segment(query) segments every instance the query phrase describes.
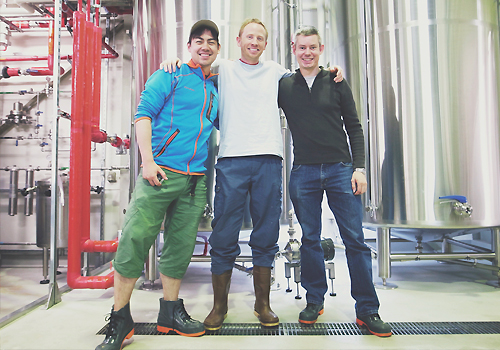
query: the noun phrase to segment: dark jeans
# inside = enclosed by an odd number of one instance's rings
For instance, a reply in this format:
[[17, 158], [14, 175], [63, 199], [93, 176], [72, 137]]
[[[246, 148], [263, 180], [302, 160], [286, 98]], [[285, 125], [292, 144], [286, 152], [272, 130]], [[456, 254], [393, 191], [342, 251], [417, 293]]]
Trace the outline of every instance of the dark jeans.
[[209, 240], [211, 247], [211, 269], [212, 273], [219, 275], [233, 268], [236, 257], [240, 254], [240, 248], [238, 244], [239, 235], [242, 225], [247, 196], [250, 195], [250, 215], [252, 219], [253, 227], [249, 244], [252, 249], [253, 264], [258, 266], [271, 267], [274, 261], [275, 255], [278, 251], [279, 223], [281, 212], [282, 184], [282, 159], [276, 156], [250, 156], [219, 159], [215, 167], [216, 171], [216, 182], [214, 204], [214, 218], [212, 222], [213, 231]]
[[356, 302], [356, 316], [365, 316], [371, 314], [378, 313], [379, 303], [374, 287], [372, 277], [371, 251], [364, 241], [364, 235], [362, 229], [362, 205], [360, 196], [354, 196], [351, 186], [351, 178], [353, 173], [352, 164], [336, 163], [334, 164], [300, 165], [294, 165], [292, 169], [289, 186], [291, 198], [295, 212], [302, 229], [301, 262], [301, 281], [303, 286], [307, 291], [306, 298], [309, 303], [322, 304], [327, 290], [327, 286], [323, 253], [320, 242], [321, 238], [321, 205], [325, 190], [327, 195], [328, 204], [334, 215], [346, 250], [346, 254], [351, 283], [351, 294]]

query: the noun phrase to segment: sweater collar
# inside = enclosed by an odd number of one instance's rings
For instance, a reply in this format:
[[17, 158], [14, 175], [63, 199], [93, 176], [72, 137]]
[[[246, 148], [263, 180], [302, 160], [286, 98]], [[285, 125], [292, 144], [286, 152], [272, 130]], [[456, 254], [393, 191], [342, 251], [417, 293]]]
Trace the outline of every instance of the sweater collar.
[[[324, 69], [323, 66], [319, 66], [320, 70], [316, 77], [317, 78], [321, 78], [325, 76], [325, 75], [329, 73], [329, 71]], [[302, 82], [306, 83], [305, 79], [301, 73], [300, 68], [298, 68], [297, 67], [296, 72], [298, 78], [300, 76]]]
[[[192, 59], [186, 64], [190, 67], [194, 69], [195, 69], [199, 68], [202, 74], [203, 75], [204, 75], [203, 71], [200, 65], [195, 63]], [[207, 79], [215, 75], [210, 70], [210, 74], [209, 75], [204, 77], [206, 79]]]

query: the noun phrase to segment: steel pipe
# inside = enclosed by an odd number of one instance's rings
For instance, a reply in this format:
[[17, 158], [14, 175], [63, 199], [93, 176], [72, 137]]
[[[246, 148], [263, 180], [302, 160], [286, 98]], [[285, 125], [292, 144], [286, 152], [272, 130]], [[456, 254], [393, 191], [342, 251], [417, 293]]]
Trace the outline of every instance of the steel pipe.
[[[33, 214], [33, 195], [32, 191], [28, 191], [26, 195], [24, 200], [25, 204], [25, 216], [29, 216]], [[28, 189], [32, 189], [34, 186], [34, 169], [30, 166], [26, 171], [26, 177], [25, 188]]]
[[377, 230], [376, 247], [377, 245], [377, 257], [378, 273], [379, 277], [385, 281], [386, 279], [391, 277], [391, 269], [390, 232], [390, 228], [386, 227], [378, 227]]
[[408, 261], [413, 260], [417, 261], [422, 260], [447, 260], [464, 259], [468, 260], [475, 259], [495, 259], [495, 253], [490, 253], [434, 253], [421, 253], [395, 254], [391, 254], [390, 257], [392, 261]]
[[18, 187], [19, 171], [15, 166], [10, 169], [9, 195], [8, 212], [10, 216], [14, 216], [17, 214], [18, 192]]

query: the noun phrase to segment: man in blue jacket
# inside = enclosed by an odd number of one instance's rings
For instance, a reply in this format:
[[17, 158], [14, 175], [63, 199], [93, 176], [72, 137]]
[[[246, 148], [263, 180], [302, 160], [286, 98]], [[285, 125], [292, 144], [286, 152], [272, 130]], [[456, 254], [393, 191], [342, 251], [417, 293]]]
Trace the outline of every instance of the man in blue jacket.
[[345, 248], [351, 283], [351, 295], [355, 299], [356, 323], [367, 327], [370, 333], [384, 337], [392, 335], [391, 326], [382, 321], [378, 313], [379, 301], [373, 285], [372, 276], [371, 251], [364, 241], [362, 226], [362, 204], [360, 195], [366, 191], [364, 139], [362, 127], [357, 115], [355, 104], [350, 87], [346, 81], [335, 83], [330, 76], [330, 72], [319, 66], [319, 59], [324, 49], [317, 29], [313, 27], [305, 27], [296, 32], [293, 48], [299, 67], [294, 75], [281, 79], [279, 86], [278, 103], [285, 113], [293, 137], [294, 161], [289, 183], [290, 195], [296, 215], [302, 229], [301, 262], [301, 277], [302, 285], [306, 290], [307, 307], [299, 313], [299, 322], [312, 325], [323, 312], [324, 304], [324, 295], [327, 290], [323, 253], [320, 242], [321, 232], [321, 204], [326, 191], [328, 204], [336, 219]]
[[194, 248], [198, 225], [206, 203], [205, 163], [208, 151], [207, 142], [211, 133], [218, 108], [218, 93], [210, 69], [219, 52], [218, 28], [213, 21], [203, 20], [193, 24], [187, 46], [192, 59], [173, 74], [158, 69], [148, 80], [135, 116], [136, 137], [142, 159], [142, 178], [138, 178], [126, 215], [122, 234], [114, 261], [114, 302], [105, 339], [96, 349], [121, 349], [123, 341], [134, 334], [134, 323], [131, 316], [129, 303], [135, 283], [142, 273], [145, 260], [165, 218], [164, 244], [159, 266], [164, 295], [160, 300], [157, 329], [162, 332], [174, 331], [184, 336], [200, 336], [205, 332], [203, 323], [192, 319], [185, 310], [182, 299], [178, 298], [181, 281], [189, 264]]

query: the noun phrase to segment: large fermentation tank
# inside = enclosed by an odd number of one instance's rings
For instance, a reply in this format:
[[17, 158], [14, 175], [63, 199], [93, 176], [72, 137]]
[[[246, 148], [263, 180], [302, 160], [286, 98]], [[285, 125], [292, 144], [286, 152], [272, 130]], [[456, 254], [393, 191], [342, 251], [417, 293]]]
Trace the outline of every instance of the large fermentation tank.
[[[325, 29], [332, 28], [324, 43], [334, 48], [325, 52], [329, 62], [341, 64], [345, 69], [345, 75], [351, 86], [365, 134], [366, 142], [368, 191], [363, 197], [365, 207], [364, 226], [377, 230], [376, 246], [379, 274], [385, 287], [393, 287], [386, 284], [386, 278], [390, 277], [390, 261], [419, 260], [454, 260], [458, 263], [493, 270], [498, 278], [490, 284], [498, 286], [500, 279], [500, 190], [495, 184], [500, 176], [500, 104], [499, 0], [325, 0], [324, 14]], [[391, 240], [393, 236], [417, 242], [416, 253], [391, 254]], [[487, 231], [491, 232], [491, 250], [480, 245], [463, 243], [450, 237], [481, 232], [481, 237], [488, 240]], [[441, 252], [434, 250], [424, 254], [421, 242], [441, 241]], [[476, 261], [489, 259], [493, 266]]]
[[494, 185], [500, 176], [500, 69], [498, 0], [370, 0], [348, 1], [331, 1], [331, 14], [333, 50], [330, 55], [333, 62], [340, 62], [346, 69], [346, 76], [352, 87], [359, 113], [365, 128], [369, 187], [365, 202], [367, 208], [365, 219], [367, 225], [415, 229], [419, 232], [444, 229], [452, 231], [463, 229], [500, 226], [500, 189]]
[[[500, 176], [500, 119], [499, 115], [500, 87], [500, 66], [498, 0], [471, 0], [395, 1], [373, 0], [366, 2], [369, 115], [370, 195], [366, 221], [385, 226], [421, 228], [468, 228], [500, 226], [500, 189], [495, 184]], [[471, 214], [456, 209], [457, 202], [466, 200], [471, 207]], [[448, 196], [460, 196], [459, 200], [443, 198]]]

